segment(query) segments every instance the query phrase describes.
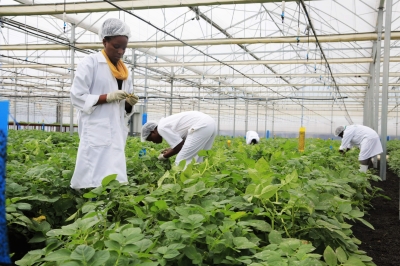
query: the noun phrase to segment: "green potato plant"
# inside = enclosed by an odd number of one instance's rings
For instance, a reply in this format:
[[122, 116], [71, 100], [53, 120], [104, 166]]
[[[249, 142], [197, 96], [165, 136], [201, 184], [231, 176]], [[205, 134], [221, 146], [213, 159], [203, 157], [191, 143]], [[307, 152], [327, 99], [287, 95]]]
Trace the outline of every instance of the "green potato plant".
[[[370, 257], [358, 249], [360, 242], [352, 233], [350, 222], [358, 221], [373, 228], [363, 217], [368, 208], [371, 198], [379, 195], [379, 191], [371, 186], [369, 181], [380, 179], [371, 173], [364, 174], [358, 171], [357, 152], [351, 151], [342, 157], [337, 151], [340, 143], [332, 140], [308, 139], [305, 153], [298, 153], [296, 139], [262, 139], [258, 145], [246, 145], [242, 138], [232, 138], [229, 147], [224, 137], [217, 137], [212, 150], [199, 152], [205, 161], [199, 164], [193, 162], [186, 167], [183, 161], [178, 167], [171, 161], [159, 162], [156, 157], [167, 145], [156, 146], [151, 143], [141, 143], [138, 138], [129, 138], [126, 145], [127, 168], [129, 184], [125, 185], [119, 183], [114, 175], [105, 177], [100, 187], [79, 192], [69, 190], [69, 182], [73, 170], [78, 142], [77, 137], [58, 133], [32, 132], [11, 132], [7, 172], [9, 179], [7, 184], [8, 220], [10, 228], [17, 228], [40, 247], [36, 246], [14, 263], [21, 265], [249, 265], [257, 266], [262, 265], [375, 265]], [[22, 148], [28, 152], [23, 156], [19, 153]]]

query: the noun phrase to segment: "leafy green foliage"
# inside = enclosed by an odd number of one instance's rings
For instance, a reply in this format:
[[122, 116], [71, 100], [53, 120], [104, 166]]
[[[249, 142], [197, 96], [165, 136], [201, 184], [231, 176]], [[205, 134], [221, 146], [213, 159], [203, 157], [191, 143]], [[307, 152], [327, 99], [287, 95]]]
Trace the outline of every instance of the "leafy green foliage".
[[398, 176], [400, 177], [400, 141], [398, 140], [392, 140], [387, 142], [387, 150], [390, 157], [389, 156], [388, 164], [389, 168]]
[[[262, 140], [259, 145], [245, 145], [243, 138], [233, 138], [230, 146], [226, 146], [226, 138], [218, 137], [212, 150], [200, 152], [205, 156], [204, 163], [174, 166], [173, 162], [159, 162], [156, 157], [165, 145], [155, 146], [151, 143], [142, 143], [136, 138], [128, 139], [126, 150], [129, 184], [124, 185], [115, 180], [115, 174], [105, 177], [100, 188], [76, 192], [68, 187], [75, 162], [78, 139], [64, 134], [37, 132], [15, 132], [11, 131], [7, 173], [8, 222], [10, 227], [21, 231], [36, 243], [43, 243], [42, 247], [32, 250], [16, 263], [22, 265], [265, 265], [374, 265], [369, 257], [357, 248], [360, 241], [353, 236], [349, 221], [359, 221], [372, 227], [363, 217], [375, 190], [369, 183], [370, 179], [379, 180], [375, 175], [358, 172], [357, 152], [351, 151], [344, 156], [338, 153], [339, 142], [309, 139], [304, 153], [298, 153], [296, 140], [277, 139], [273, 140]], [[140, 149], [146, 149], [146, 155], [139, 156]]]

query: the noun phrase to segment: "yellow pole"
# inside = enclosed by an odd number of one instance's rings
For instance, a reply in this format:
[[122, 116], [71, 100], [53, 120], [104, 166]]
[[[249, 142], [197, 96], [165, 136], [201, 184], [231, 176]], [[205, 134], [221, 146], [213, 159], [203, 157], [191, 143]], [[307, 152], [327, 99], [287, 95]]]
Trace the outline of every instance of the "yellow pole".
[[300, 127], [299, 134], [299, 143], [298, 148], [299, 152], [304, 152], [305, 148], [305, 127]]

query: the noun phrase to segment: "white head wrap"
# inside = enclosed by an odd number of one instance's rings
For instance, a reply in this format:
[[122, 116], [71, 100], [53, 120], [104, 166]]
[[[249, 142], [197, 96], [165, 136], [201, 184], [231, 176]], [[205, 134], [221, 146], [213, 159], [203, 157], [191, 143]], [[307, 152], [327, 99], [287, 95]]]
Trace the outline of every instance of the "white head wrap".
[[130, 28], [126, 23], [118, 19], [114, 18], [110, 18], [106, 20], [105, 20], [99, 30], [99, 34], [100, 41], [103, 41], [104, 37], [119, 36], [125, 36], [129, 39], [131, 37], [131, 33]]
[[153, 130], [157, 127], [158, 123], [154, 121], [150, 121], [146, 123], [142, 126], [141, 138], [142, 142], [145, 142], [148, 136], [150, 135], [151, 131], [155, 131]]

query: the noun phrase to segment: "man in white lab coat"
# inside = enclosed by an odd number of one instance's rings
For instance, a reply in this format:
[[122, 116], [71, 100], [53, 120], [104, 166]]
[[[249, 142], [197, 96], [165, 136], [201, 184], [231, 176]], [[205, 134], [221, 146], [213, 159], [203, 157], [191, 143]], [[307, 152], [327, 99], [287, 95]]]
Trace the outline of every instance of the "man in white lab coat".
[[246, 144], [250, 145], [251, 144], [258, 144], [260, 140], [258, 133], [254, 131], [247, 131], [246, 136]]
[[196, 111], [189, 111], [180, 113], [163, 118], [158, 122], [150, 121], [143, 125], [141, 137], [143, 141], [150, 141], [156, 143], [161, 143], [164, 138], [171, 147], [159, 155], [158, 160], [165, 160], [177, 154], [175, 162], [178, 165], [182, 160], [186, 160], [186, 164], [189, 164], [194, 158], [196, 162], [201, 162], [203, 158], [198, 156], [198, 152], [201, 150], [207, 150], [211, 149], [215, 138], [217, 134], [216, 124], [213, 118], [203, 113]]
[[118, 19], [111, 19], [105, 20], [99, 32], [99, 37], [103, 41], [104, 49], [100, 52], [87, 56], [78, 64], [71, 90], [71, 102], [78, 111], [78, 131], [80, 139], [75, 169], [71, 182], [71, 187], [75, 189], [99, 187], [103, 178], [111, 174], [117, 174], [117, 181], [127, 183], [125, 147], [128, 131], [127, 122], [132, 113], [132, 106], [137, 103], [138, 97], [132, 94], [133, 88], [131, 77], [129, 72], [121, 59], [125, 51], [130, 35], [130, 29], [128, 25]]
[[379, 136], [374, 130], [366, 126], [360, 125], [352, 125], [348, 126], [339, 126], [335, 131], [335, 136], [338, 136], [342, 138], [341, 145], [338, 152], [344, 153], [352, 147], [357, 145], [360, 149], [359, 157], [358, 159], [360, 163], [360, 171], [365, 173], [368, 169], [368, 166], [371, 158], [383, 152], [383, 151]]

